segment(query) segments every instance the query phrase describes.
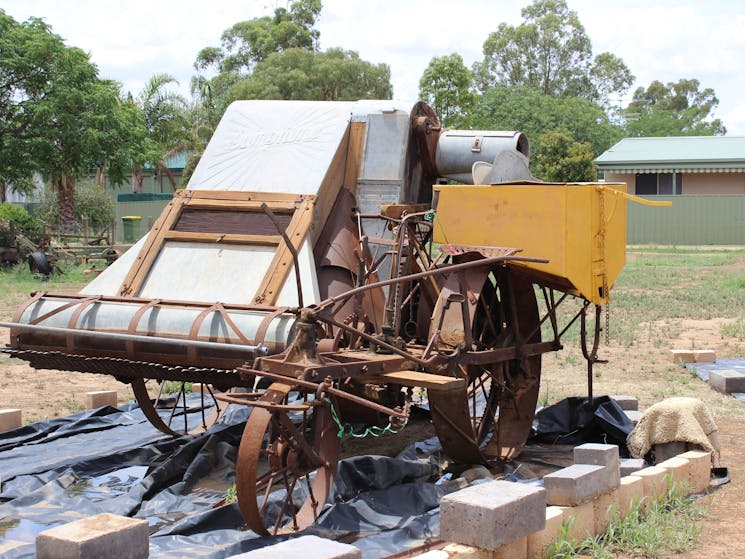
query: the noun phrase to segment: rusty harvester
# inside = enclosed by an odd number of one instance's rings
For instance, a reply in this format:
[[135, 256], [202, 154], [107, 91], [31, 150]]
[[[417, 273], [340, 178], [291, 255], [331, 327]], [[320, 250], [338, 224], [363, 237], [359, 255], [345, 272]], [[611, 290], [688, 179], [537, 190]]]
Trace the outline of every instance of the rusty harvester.
[[[396, 431], [406, 422], [412, 395], [427, 397], [435, 430], [448, 456], [462, 462], [487, 464], [516, 457], [527, 440], [538, 397], [542, 354], [561, 349], [560, 336], [579, 318], [590, 383], [601, 329], [598, 315], [625, 260], [626, 197], [623, 184], [544, 184], [533, 179], [527, 169], [528, 141], [522, 133], [442, 130], [431, 108], [422, 102], [403, 112], [392, 101], [324, 102], [241, 101], [229, 107], [186, 188], [176, 193], [148, 234], [77, 295], [37, 292], [14, 316], [8, 352], [38, 368], [107, 373], [129, 384], [150, 423], [169, 435], [208, 428], [229, 404], [252, 406], [240, 447], [236, 479], [239, 505], [248, 525], [259, 534], [306, 527], [319, 516], [334, 480], [340, 440], [350, 422], [384, 426], [370, 429]], [[162, 416], [153, 386], [168, 381], [203, 383], [201, 402], [189, 409], [183, 389], [175, 407]], [[557, 308], [570, 296], [581, 298], [580, 310], [559, 323]], [[596, 313], [589, 337], [584, 322], [592, 306]]]

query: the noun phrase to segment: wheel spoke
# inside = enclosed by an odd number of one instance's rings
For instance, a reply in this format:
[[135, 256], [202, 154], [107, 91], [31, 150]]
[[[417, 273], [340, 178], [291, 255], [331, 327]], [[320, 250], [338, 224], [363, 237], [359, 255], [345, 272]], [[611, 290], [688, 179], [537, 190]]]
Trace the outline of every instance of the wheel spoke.
[[[319, 504], [323, 505], [329, 493], [335, 472], [339, 449], [335, 431], [330, 428], [332, 421], [331, 414], [326, 412], [327, 405], [313, 406], [312, 412], [304, 412], [299, 424], [295, 424], [286, 412], [257, 407], [252, 410], [241, 441], [237, 467], [236, 486], [241, 513], [251, 529], [259, 535], [275, 534], [284, 529], [296, 530], [305, 528], [316, 519]], [[260, 400], [273, 404], [285, 402], [292, 386], [276, 383], [268, 388]], [[263, 516], [275, 514], [266, 509], [274, 491], [284, 487], [285, 494], [277, 508], [277, 516], [267, 525]], [[305, 479], [308, 487], [308, 496], [299, 510], [294, 504], [293, 494], [300, 479]], [[260, 458], [262, 467], [267, 464], [270, 470], [259, 474]]]

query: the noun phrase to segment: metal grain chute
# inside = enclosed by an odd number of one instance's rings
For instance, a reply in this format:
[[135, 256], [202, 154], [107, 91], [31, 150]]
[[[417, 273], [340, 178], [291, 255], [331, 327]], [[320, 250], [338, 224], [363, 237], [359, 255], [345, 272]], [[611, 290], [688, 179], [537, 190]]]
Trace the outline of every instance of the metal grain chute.
[[[324, 102], [239, 101], [229, 107], [185, 190], [178, 191], [148, 234], [77, 295], [38, 293], [15, 314], [7, 352], [38, 367], [111, 374], [130, 384], [149, 421], [168, 434], [181, 430], [158, 410], [159, 395], [146, 384], [147, 379], [203, 382], [215, 403], [209, 418], [202, 411], [200, 428], [207, 428], [227, 403], [252, 407], [240, 447], [236, 479], [239, 504], [249, 526], [260, 535], [305, 527], [318, 518], [333, 482], [341, 438], [357, 424], [362, 433], [392, 433], [405, 426], [413, 400], [426, 394], [433, 423], [445, 451], [456, 461], [492, 464], [518, 455], [528, 436], [538, 396], [542, 353], [561, 349], [560, 337], [568, 326], [559, 324], [557, 309], [570, 295], [584, 300], [580, 311], [568, 320], [584, 323], [589, 305], [604, 305], [625, 257], [625, 185], [538, 185], [514, 179], [527, 179], [528, 138], [517, 132], [443, 131], [432, 109], [421, 101], [410, 110], [392, 101]], [[593, 344], [585, 351], [590, 369], [597, 358], [599, 322], [596, 315]], [[277, 487], [286, 490], [278, 508], [269, 504]], [[466, 184], [434, 184], [446, 177]], [[502, 183], [472, 185], [475, 179]]]

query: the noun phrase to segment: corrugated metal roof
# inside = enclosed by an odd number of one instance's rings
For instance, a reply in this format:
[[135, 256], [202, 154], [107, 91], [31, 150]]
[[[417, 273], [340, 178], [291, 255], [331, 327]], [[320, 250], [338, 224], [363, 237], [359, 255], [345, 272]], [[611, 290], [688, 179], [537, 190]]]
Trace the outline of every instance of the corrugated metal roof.
[[598, 157], [595, 161], [601, 171], [657, 172], [661, 169], [669, 170], [684, 170], [694, 172], [741, 172], [745, 165], [745, 137], [733, 136], [685, 136], [681, 137], [663, 137], [629, 138], [623, 139]]

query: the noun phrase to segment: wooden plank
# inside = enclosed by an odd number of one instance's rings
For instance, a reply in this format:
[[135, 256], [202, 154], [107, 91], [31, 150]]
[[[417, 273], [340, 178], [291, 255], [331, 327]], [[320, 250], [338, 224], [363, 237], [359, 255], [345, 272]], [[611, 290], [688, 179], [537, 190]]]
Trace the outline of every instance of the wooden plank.
[[278, 235], [253, 235], [231, 234], [208, 233], [169, 231], [164, 235], [164, 240], [173, 241], [189, 242], [212, 243], [277, 246], [282, 241], [282, 237]]
[[371, 377], [364, 377], [358, 380], [375, 383], [391, 383], [398, 384], [409, 387], [419, 387], [431, 390], [453, 390], [460, 389], [465, 387], [465, 379], [408, 370], [384, 373]]
[[254, 200], [240, 200], [230, 199], [226, 200], [216, 199], [191, 199], [188, 203], [189, 208], [195, 209], [232, 210], [242, 209], [248, 211], [261, 211], [261, 207], [262, 203], [266, 203], [275, 213], [290, 213], [294, 211], [298, 202], [297, 196], [292, 200], [284, 201], [268, 200], [270, 201]]
[[356, 195], [357, 183], [360, 174], [365, 140], [366, 136], [366, 122], [352, 122], [351, 124], [347, 158], [343, 186]]
[[348, 126], [347, 132], [342, 139], [322, 181], [318, 188], [316, 200], [315, 215], [310, 227], [310, 233], [314, 247], [325, 226], [331, 211], [344, 182], [347, 160], [350, 130]]
[[180, 215], [184, 202], [189, 197], [184, 191], [177, 191], [174, 196], [154, 224], [134, 263], [131, 267], [120, 288], [118, 294], [122, 296], [137, 295], [148, 273], [164, 242], [164, 235], [173, 225]]
[[[264, 305], [274, 305], [281, 289], [293, 266], [292, 254], [283, 239], [279, 244], [274, 257], [254, 297], [253, 302]], [[296, 251], [300, 252], [301, 247], [307, 235], [314, 217], [314, 200], [309, 197], [297, 208], [292, 220], [287, 228], [286, 233]]]
[[273, 203], [283, 204], [281, 203], [291, 204], [300, 200], [302, 196], [291, 192], [287, 193], [248, 191], [203, 190], [188, 190], [190, 199], [194, 201], [206, 201], [210, 200], [221, 201], [227, 200], [240, 201], [253, 201], [264, 202], [270, 205]]

